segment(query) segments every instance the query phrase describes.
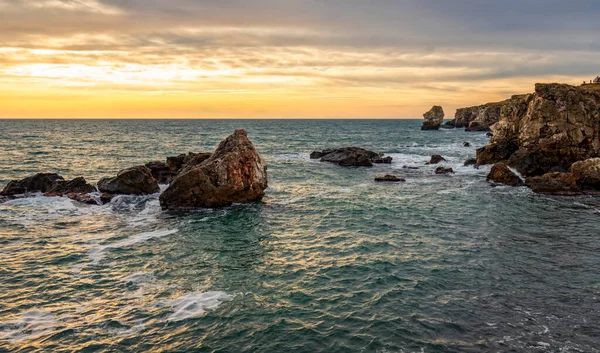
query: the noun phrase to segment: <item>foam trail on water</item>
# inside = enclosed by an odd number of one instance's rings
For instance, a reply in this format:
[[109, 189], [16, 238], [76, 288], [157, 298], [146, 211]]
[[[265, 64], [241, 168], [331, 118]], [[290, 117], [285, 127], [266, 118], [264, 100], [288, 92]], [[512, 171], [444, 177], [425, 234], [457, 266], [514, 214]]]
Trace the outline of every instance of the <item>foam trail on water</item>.
[[97, 263], [104, 257], [106, 250], [117, 248], [129, 247], [137, 243], [146, 241], [154, 238], [158, 238], [174, 234], [178, 232], [178, 229], [173, 229], [171, 230], [159, 230], [151, 232], [147, 232], [134, 235], [116, 242], [97, 246], [89, 250], [88, 255], [91, 260], [95, 263]]
[[3, 339], [13, 341], [19, 341], [35, 339], [55, 332], [58, 325], [59, 324], [55, 315], [49, 312], [38, 310], [33, 310], [23, 314], [18, 318], [14, 320], [6, 322], [0, 322], [0, 339]]
[[208, 292], [192, 292], [175, 299], [162, 301], [157, 303], [158, 306], [166, 306], [170, 307], [175, 311], [167, 317], [167, 321], [180, 321], [188, 319], [200, 317], [204, 315], [206, 311], [215, 309], [224, 302], [233, 300], [233, 296], [221, 291], [210, 291]]

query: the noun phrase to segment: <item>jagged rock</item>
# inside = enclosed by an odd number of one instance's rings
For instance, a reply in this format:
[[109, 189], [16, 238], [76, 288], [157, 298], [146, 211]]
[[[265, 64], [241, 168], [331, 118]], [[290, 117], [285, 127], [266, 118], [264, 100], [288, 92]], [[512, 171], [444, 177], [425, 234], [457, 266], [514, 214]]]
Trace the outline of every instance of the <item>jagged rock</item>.
[[177, 171], [173, 171], [167, 163], [159, 161], [151, 161], [153, 162], [146, 163], [145, 166], [150, 169], [152, 176], [156, 179], [159, 184], [169, 184], [174, 177], [177, 173]]
[[315, 151], [310, 154], [310, 158], [313, 159], [319, 159], [323, 157], [328, 154], [332, 153], [336, 150], [331, 149], [327, 149], [320, 152], [319, 151]]
[[454, 172], [452, 168], [438, 167], [437, 167], [435, 171], [435, 174], [440, 175], [450, 174], [454, 173]]
[[473, 166], [477, 165], [477, 160], [473, 158], [472, 158], [465, 160], [464, 166]]
[[394, 175], [391, 175], [387, 174], [389, 175], [379, 176], [375, 178], [375, 182], [405, 182], [406, 180], [402, 178], [400, 178]]
[[520, 177], [515, 174], [505, 163], [499, 162], [494, 165], [491, 170], [487, 177], [487, 181], [491, 181], [493, 182], [511, 186], [522, 186], [523, 182]]
[[229, 206], [234, 203], [247, 203], [261, 200], [267, 187], [267, 166], [248, 139], [247, 134], [244, 130], [236, 130], [233, 134], [220, 143], [211, 157], [202, 163], [180, 173], [160, 196], [160, 204], [163, 209], [173, 210]]
[[114, 197], [114, 195], [109, 193], [101, 193], [99, 197], [101, 204], [106, 204], [111, 202]]
[[[587, 86], [576, 87], [563, 84], [536, 84], [536, 92], [531, 95], [514, 96], [503, 107], [500, 121], [492, 127], [494, 133], [489, 146], [510, 143], [517, 146], [514, 157], [510, 156], [509, 164], [529, 176], [542, 175], [552, 171], [567, 170], [575, 162], [600, 156], [600, 91], [591, 89]], [[478, 163], [480, 158], [478, 152]]]
[[496, 102], [492, 103], [488, 103], [483, 105], [457, 109], [454, 119], [447, 124], [458, 128], [465, 127], [467, 131], [488, 131], [492, 125], [499, 121], [501, 112], [501, 108], [505, 102]]
[[463, 147], [471, 147], [471, 144], [468, 142], [464, 142], [463, 145]]
[[21, 180], [16, 180], [10, 181], [0, 193], [3, 196], [10, 196], [27, 193], [28, 192], [47, 192], [52, 188], [57, 181], [64, 181], [64, 178], [55, 173], [39, 173]]
[[570, 170], [576, 183], [585, 191], [600, 191], [600, 158], [593, 158], [574, 163], [571, 167]]
[[431, 110], [423, 115], [425, 120], [420, 130], [438, 130], [443, 121], [445, 115], [442, 106], [434, 106]]
[[393, 160], [393, 158], [389, 156], [385, 157], [380, 157], [372, 159], [372, 163], [377, 164], [391, 164]]
[[447, 160], [440, 155], [432, 155], [430, 160], [427, 164], [431, 165], [432, 164], [440, 164], [438, 163], [442, 162]]
[[337, 164], [341, 166], [364, 166], [369, 167], [373, 166], [372, 161], [374, 158], [379, 158], [380, 154], [375, 152], [356, 147], [349, 147], [345, 148], [341, 148], [334, 151], [323, 156], [321, 159], [322, 162], [329, 162]]
[[83, 177], [79, 177], [69, 181], [60, 180], [56, 180], [52, 186], [45, 194], [47, 197], [48, 195], [55, 196], [60, 196], [71, 193], [78, 193], [85, 194], [95, 192], [96, 188], [90, 184]]
[[479, 148], [476, 152], [477, 160], [477, 164], [480, 165], [493, 164], [502, 161], [507, 160], [512, 154], [518, 150], [518, 144], [516, 141], [512, 141], [502, 141]]
[[98, 183], [98, 189], [102, 192], [113, 194], [127, 194], [138, 195], [151, 194], [159, 192], [160, 188], [156, 179], [152, 175], [151, 170], [145, 166], [137, 166], [122, 170], [113, 178], [103, 178]]
[[98, 203], [93, 197], [86, 193], [77, 193], [73, 192], [75, 193], [69, 193], [65, 195], [70, 199], [86, 204], [97, 205]]
[[541, 176], [531, 177], [526, 179], [525, 184], [537, 193], [553, 195], [577, 195], [582, 194], [582, 191], [577, 184], [575, 179], [571, 173], [557, 172], [549, 173]]
[[210, 153], [189, 153], [187, 157], [185, 158], [183, 166], [179, 172], [181, 172], [191, 168], [197, 165], [199, 165], [210, 158], [212, 154]]

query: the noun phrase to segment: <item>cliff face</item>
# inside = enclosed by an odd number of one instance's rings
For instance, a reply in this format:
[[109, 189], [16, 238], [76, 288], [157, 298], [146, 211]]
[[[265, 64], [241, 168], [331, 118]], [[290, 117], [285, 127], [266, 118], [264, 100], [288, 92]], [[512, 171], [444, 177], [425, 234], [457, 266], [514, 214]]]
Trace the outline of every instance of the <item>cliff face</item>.
[[454, 119], [447, 124], [459, 128], [465, 127], [467, 131], [489, 131], [491, 126], [499, 121], [501, 113], [501, 108], [505, 102], [497, 102], [495, 103], [490, 103], [478, 106], [457, 109]]
[[536, 84], [534, 94], [515, 96], [502, 104], [500, 121], [491, 127], [494, 134], [489, 145], [477, 150], [478, 164], [488, 164], [509, 158], [507, 163], [525, 176], [541, 175], [551, 171], [567, 171], [573, 163], [600, 155], [600, 90], [584, 86], [578, 87], [562, 84]]

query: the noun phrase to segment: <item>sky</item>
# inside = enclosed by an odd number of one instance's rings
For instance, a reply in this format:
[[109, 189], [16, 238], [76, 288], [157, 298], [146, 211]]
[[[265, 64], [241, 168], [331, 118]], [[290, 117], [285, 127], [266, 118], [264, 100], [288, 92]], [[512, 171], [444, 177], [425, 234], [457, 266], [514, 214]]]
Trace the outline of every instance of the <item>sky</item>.
[[600, 75], [600, 0], [584, 0], [231, 0], [0, 0], [0, 118], [418, 118], [433, 105], [443, 105], [447, 117], [452, 117], [456, 108], [506, 99], [515, 94], [532, 92], [536, 82], [560, 82], [577, 84]]

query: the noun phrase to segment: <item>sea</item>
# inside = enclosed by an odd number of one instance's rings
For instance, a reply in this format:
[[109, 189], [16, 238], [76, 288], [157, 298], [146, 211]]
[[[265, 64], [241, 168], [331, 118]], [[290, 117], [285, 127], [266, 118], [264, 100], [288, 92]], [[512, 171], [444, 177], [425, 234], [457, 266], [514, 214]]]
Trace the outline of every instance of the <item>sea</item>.
[[[600, 352], [600, 198], [547, 196], [532, 193], [529, 189], [489, 185], [485, 179], [490, 167], [463, 166], [489, 139], [484, 132], [467, 132], [460, 130], [420, 131], [421, 120], [0, 120], [0, 186], [39, 172], [56, 172], [68, 179], [81, 176], [93, 183], [122, 169], [186, 152], [208, 152], [236, 129], [243, 128], [268, 164], [269, 186], [261, 203], [185, 212], [165, 212], [159, 207], [158, 194], [145, 196], [119, 196], [103, 206], [81, 204], [66, 198], [35, 195], [0, 203], [0, 352], [536, 352]], [[311, 151], [356, 145], [394, 157], [392, 164], [370, 168], [344, 167], [309, 159]], [[435, 166], [426, 164], [434, 153], [442, 155], [455, 174], [435, 175]], [[403, 183], [374, 183], [375, 175], [394, 174], [407, 180]]]

